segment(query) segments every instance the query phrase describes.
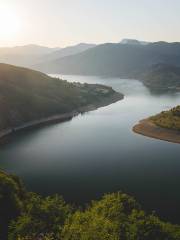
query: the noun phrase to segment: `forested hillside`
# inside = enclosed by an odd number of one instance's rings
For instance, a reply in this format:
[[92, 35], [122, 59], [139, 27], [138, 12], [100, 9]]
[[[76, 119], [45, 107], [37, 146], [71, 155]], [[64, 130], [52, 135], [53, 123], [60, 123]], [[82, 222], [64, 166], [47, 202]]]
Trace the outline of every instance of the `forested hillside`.
[[161, 221], [154, 213], [147, 214], [141, 207], [139, 203], [132, 197], [120, 192], [105, 195], [98, 201], [94, 201], [85, 208], [84, 209], [71, 206], [65, 202], [61, 196], [56, 195], [47, 197], [43, 197], [34, 193], [27, 192], [27, 191], [19, 178], [0, 171], [0, 216], [1, 214], [0, 223], [0, 239], [7, 240], [36, 240], [40, 239], [47, 240], [102, 240], [172, 240], [180, 240], [180, 226]]
[[86, 111], [86, 107], [90, 105], [94, 108], [107, 105], [123, 98], [123, 95], [115, 92], [112, 88], [100, 85], [96, 85], [75, 83], [71, 83], [56, 78], [52, 78], [42, 73], [27, 69], [4, 64], [0, 64], [0, 113], [1, 111], [0, 120], [0, 130], [18, 127], [29, 122], [53, 116], [59, 114], [64, 114], [74, 112], [75, 114], [82, 111]]

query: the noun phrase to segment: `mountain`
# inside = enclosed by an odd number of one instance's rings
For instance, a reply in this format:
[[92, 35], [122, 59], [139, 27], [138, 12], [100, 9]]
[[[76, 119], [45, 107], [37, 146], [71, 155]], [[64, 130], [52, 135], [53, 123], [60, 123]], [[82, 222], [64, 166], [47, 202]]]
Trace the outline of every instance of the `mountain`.
[[37, 64], [42, 63], [45, 61], [47, 62], [59, 58], [79, 53], [84, 51], [97, 45], [93, 44], [91, 44], [81, 43], [76, 45], [63, 48], [51, 48], [37, 45], [29, 44], [31, 45], [20, 46], [8, 48], [0, 48], [0, 62], [9, 64], [18, 65], [16, 66], [30, 67], [33, 65]]
[[34, 45], [29, 45], [20, 47], [0, 49], [0, 62], [10, 63], [21, 66], [27, 66], [40, 71], [47, 73], [74, 74], [87, 75], [95, 75], [109, 77], [116, 77], [138, 79], [142, 80], [147, 87], [158, 88], [179, 88], [179, 72], [178, 67], [180, 67], [180, 43], [176, 42], [175, 43], [159, 42], [144, 44], [137, 40], [129, 39], [125, 39], [120, 43], [109, 43], [98, 45], [82, 43], [77, 45], [64, 48], [58, 50], [55, 48], [50, 48]]
[[65, 57], [46, 63], [39, 65], [34, 66], [35, 69], [43, 71], [47, 73], [75, 74], [86, 75], [94, 75], [110, 77], [135, 78], [139, 78], [143, 72], [144, 72], [154, 64], [160, 63], [180, 66], [180, 43], [154, 42], [156, 43], [149, 43], [148, 45], [136, 44], [130, 44], [110, 43], [102, 44], [87, 50], [81, 53], [70, 56]]
[[47, 62], [49, 60], [56, 60], [56, 59], [72, 55], [79, 53], [96, 46], [95, 44], [80, 43], [80, 44], [75, 45], [66, 47], [56, 51], [50, 54], [48, 55], [50, 56], [46, 56], [46, 59], [42, 59]]
[[30, 44], [31, 45], [20, 46], [5, 48], [0, 48], [0, 62], [4, 63], [17, 65], [22, 66], [29, 66], [36, 62], [39, 62], [42, 57], [43, 56], [44, 56], [60, 49], [61, 48], [50, 48], [42, 46]]
[[47, 66], [51, 65], [53, 61], [57, 61], [56, 60], [64, 57], [69, 56], [80, 53], [96, 46], [95, 44], [94, 44], [81, 43], [76, 45], [63, 48], [59, 50], [42, 57], [43, 58], [39, 59], [39, 62], [30, 66], [33, 69], [42, 69], [46, 66]]
[[[92, 110], [98, 107], [107, 105], [123, 98], [122, 94], [116, 92], [110, 87], [100, 85], [92, 84], [69, 83], [65, 81], [56, 78], [52, 78], [40, 72], [5, 64], [0, 64], [0, 110], [1, 114], [0, 119], [0, 131], [9, 129], [11, 130], [28, 124], [37, 123], [32, 121], [46, 121], [49, 117], [61, 114], [66, 118], [87, 110], [91, 107]], [[56, 118], [53, 120], [57, 120], [60, 118]]]
[[16, 54], [19, 55], [36, 55], [47, 54], [51, 53], [60, 49], [61, 48], [51, 48], [43, 46], [33, 44], [29, 44], [29, 45], [20, 46], [12, 47], [1, 47], [0, 50], [0, 55]]

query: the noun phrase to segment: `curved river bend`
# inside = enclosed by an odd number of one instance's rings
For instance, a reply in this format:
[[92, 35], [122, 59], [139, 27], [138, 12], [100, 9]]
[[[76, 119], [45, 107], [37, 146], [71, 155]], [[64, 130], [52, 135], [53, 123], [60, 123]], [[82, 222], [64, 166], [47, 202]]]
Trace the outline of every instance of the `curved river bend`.
[[125, 94], [125, 99], [111, 105], [79, 116], [70, 121], [41, 128], [30, 130], [22, 131], [11, 137], [8, 142], [0, 147], [0, 167], [8, 171], [14, 173], [23, 178], [29, 190], [38, 192], [45, 195], [48, 194], [58, 193], [63, 195], [67, 201], [79, 203], [84, 203], [92, 199], [96, 199], [106, 192], [121, 190], [127, 193], [134, 195], [147, 211], [155, 210], [161, 217], [171, 221], [180, 223], [180, 193], [179, 189], [180, 183], [180, 145], [153, 139], [138, 135], [132, 132], [133, 125], [142, 119], [148, 116], [170, 108], [180, 103], [180, 94], [167, 94], [161, 95], [152, 93], [137, 80], [104, 79], [97, 77], [71, 76], [59, 76], [70, 81], [76, 81], [92, 83], [101, 83], [109, 85], [115, 89]]

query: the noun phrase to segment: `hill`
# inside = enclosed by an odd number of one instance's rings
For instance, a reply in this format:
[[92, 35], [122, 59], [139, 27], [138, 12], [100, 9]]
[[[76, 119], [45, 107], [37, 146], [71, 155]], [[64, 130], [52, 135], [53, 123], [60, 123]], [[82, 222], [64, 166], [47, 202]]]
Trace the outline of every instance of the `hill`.
[[33, 44], [29, 44], [29, 45], [20, 46], [12, 47], [8, 47], [0, 48], [0, 61], [1, 63], [12, 64], [14, 65], [27, 67], [32, 65], [33, 63], [37, 63], [41, 60], [43, 56], [48, 55], [55, 51], [59, 50], [61, 48], [51, 48], [37, 45]]
[[29, 44], [27, 45], [22, 46], [8, 47], [1, 47], [0, 50], [0, 55], [8, 55], [12, 54], [17, 55], [33, 55], [48, 54], [58, 50], [60, 50], [60, 48], [52, 48], [38, 45], [34, 44]]
[[180, 106], [178, 106], [168, 111], [164, 111], [156, 115], [140, 121], [138, 124], [133, 127], [133, 131], [137, 133], [145, 136], [162, 140], [180, 144]]
[[108, 43], [99, 45], [83, 43], [61, 49], [51, 48], [47, 48], [42, 46], [30, 45], [20, 47], [0, 49], [0, 61], [2, 62], [9, 63], [21, 66], [26, 66], [47, 73], [53, 73], [85, 75], [93, 75], [109, 77], [117, 77], [124, 78], [139, 79], [148, 87], [154, 89], [168, 89], [179, 90], [179, 77], [180, 57], [180, 43], [177, 42], [171, 43], [164, 42], [146, 43], [136, 40], [130, 39], [125, 39], [118, 43]]
[[161, 127], [165, 128], [172, 129], [180, 131], [180, 106], [177, 106], [168, 111], [164, 111], [159, 114], [156, 115], [150, 118], [152, 122]]
[[47, 64], [34, 66], [37, 69], [45, 72], [52, 73], [71, 74], [90, 75], [94, 75], [111, 77], [132, 78], [140, 78], [142, 73], [148, 70], [152, 65], [160, 63], [180, 66], [180, 43], [154, 42], [156, 43], [150, 43], [146, 45], [138, 44], [132, 44], [110, 43], [102, 44], [78, 54], [62, 58], [52, 61]]
[[146, 86], [151, 88], [152, 89], [163, 89], [176, 90], [180, 90], [180, 67], [174, 66], [175, 65], [161, 64], [155, 64], [150, 68], [143, 74], [142, 75], [142, 79], [144, 83]]
[[46, 61], [46, 62], [50, 61], [63, 57], [79, 53], [84, 51], [90, 48], [95, 46], [95, 44], [91, 44], [81, 43], [76, 45], [63, 48], [51, 48], [43, 46], [41, 46], [33, 44], [25, 45], [26, 46], [8, 47], [0, 48], [0, 61], [1, 63], [12, 64], [17, 66], [30, 67], [36, 64], [42, 63], [42, 62]]
[[0, 110], [1, 114], [0, 119], [0, 131], [10, 129], [10, 131], [22, 126], [26, 126], [29, 124], [37, 124], [36, 120], [45, 121], [50, 121], [49, 117], [56, 115], [58, 115], [56, 120], [59, 120], [59, 115], [65, 114], [64, 117], [72, 117], [82, 111], [87, 111], [89, 107], [94, 108], [107, 105], [123, 98], [123, 95], [115, 92], [112, 88], [100, 85], [92, 84], [69, 83], [65, 81], [56, 78], [52, 78], [40, 72], [5, 64], [0, 64]]
[[43, 62], [47, 62], [46, 63], [49, 61], [56, 60], [56, 59], [72, 55], [80, 53], [88, 49], [95, 47], [97, 45], [93, 44], [81, 43], [76, 45], [65, 47], [66, 48], [62, 48], [58, 50], [51, 53], [44, 58], [42, 58]]

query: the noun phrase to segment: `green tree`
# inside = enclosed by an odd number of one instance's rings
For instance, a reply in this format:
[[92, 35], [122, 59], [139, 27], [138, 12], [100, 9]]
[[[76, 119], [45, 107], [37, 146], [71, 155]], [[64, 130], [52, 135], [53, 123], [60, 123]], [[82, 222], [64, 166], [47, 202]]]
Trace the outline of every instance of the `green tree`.
[[36, 194], [30, 193], [28, 197], [28, 201], [26, 204], [26, 209], [25, 213], [20, 216], [17, 220], [12, 222], [9, 231], [9, 240], [13, 240], [18, 239], [18, 237], [27, 237], [34, 239], [41, 235], [47, 235], [56, 238], [54, 239], [58, 239], [61, 232], [61, 229], [67, 216], [71, 213], [71, 207], [64, 202], [63, 198], [57, 195], [49, 197], [43, 198]]
[[15, 176], [7, 174], [3, 172], [0, 172], [0, 217], [1, 215], [0, 222], [0, 230], [1, 228], [0, 235], [0, 239], [4, 239], [3, 240], [7, 238], [8, 227], [11, 220], [16, 218], [22, 213], [24, 205], [24, 201], [26, 196], [26, 193], [23, 185], [19, 178]]
[[157, 217], [152, 214], [149, 215], [142, 211], [138, 203], [131, 197], [125, 194], [119, 193], [113, 194], [108, 194], [103, 197], [101, 201], [94, 202], [84, 211], [78, 211], [68, 218], [64, 226], [62, 233], [62, 239], [67, 240], [109, 240], [107, 239], [114, 240], [179, 240], [180, 238], [180, 233], [179, 235], [180, 227], [178, 226], [174, 226], [164, 223]]
[[66, 204], [62, 197], [57, 195], [45, 198], [34, 193], [26, 192], [23, 185], [19, 179], [15, 176], [0, 172], [0, 233], [1, 231], [0, 240], [6, 240], [8, 235], [8, 240], [95, 240], [180, 240], [180, 226], [163, 222], [154, 214], [148, 214], [143, 211], [140, 206], [134, 198], [120, 192], [104, 195], [100, 201], [92, 201], [90, 205], [83, 210], [77, 209], [73, 209], [70, 205]]

